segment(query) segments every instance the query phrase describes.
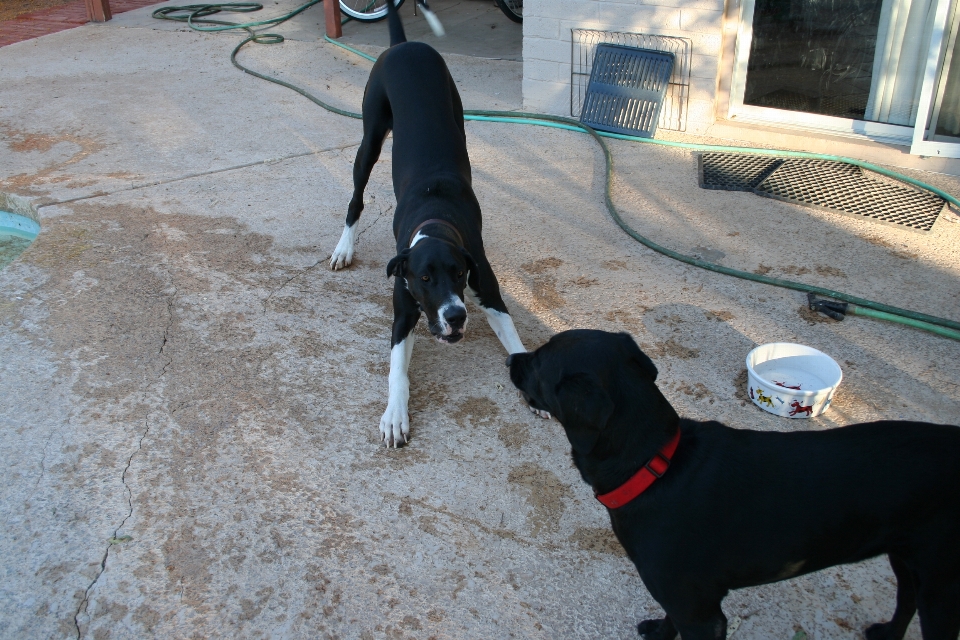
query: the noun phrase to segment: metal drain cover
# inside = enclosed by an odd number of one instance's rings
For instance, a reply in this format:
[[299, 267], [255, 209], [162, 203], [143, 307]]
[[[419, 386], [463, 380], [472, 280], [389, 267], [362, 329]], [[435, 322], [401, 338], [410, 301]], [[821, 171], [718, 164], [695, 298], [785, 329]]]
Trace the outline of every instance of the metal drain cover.
[[701, 188], [721, 190], [753, 191], [761, 183], [774, 171], [782, 165], [785, 160], [769, 156], [747, 155], [723, 153], [705, 153], [700, 155], [699, 170], [699, 179]]
[[598, 130], [642, 137], [653, 137], [673, 69], [675, 58], [674, 53], [618, 45], [600, 44], [596, 49], [591, 75], [581, 113], [580, 121]]
[[699, 158], [700, 187], [710, 189], [751, 191], [759, 195], [818, 209], [850, 215], [923, 232], [930, 232], [943, 207], [945, 201], [930, 193], [916, 190], [907, 186], [872, 178], [858, 167], [839, 162], [815, 160], [791, 159], [731, 153], [702, 153]]

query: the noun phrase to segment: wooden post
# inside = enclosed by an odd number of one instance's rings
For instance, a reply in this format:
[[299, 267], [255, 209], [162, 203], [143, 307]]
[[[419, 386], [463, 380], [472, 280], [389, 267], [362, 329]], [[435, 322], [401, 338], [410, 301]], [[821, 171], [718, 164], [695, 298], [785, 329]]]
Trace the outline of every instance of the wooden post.
[[[327, 36], [334, 39], [342, 37], [341, 17], [341, 13], [339, 4], [339, 0], [324, 0], [325, 23]], [[89, 2], [92, 0], [86, 0]]]
[[88, 20], [94, 22], [105, 22], [110, 20], [112, 16], [109, 4], [109, 0], [85, 0]]

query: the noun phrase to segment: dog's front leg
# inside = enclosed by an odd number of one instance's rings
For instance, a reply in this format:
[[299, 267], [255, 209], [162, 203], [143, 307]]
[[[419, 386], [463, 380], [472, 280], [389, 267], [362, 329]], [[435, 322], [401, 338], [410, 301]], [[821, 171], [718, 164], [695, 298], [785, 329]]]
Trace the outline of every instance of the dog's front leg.
[[489, 324], [509, 354], [526, 352], [510, 315], [504, 306], [503, 310], [485, 306], [481, 300], [479, 294], [469, 287], [464, 291], [470, 300], [484, 312]]
[[402, 277], [396, 277], [394, 294], [394, 318], [391, 345], [391, 356], [389, 376], [389, 390], [388, 403], [379, 425], [382, 441], [386, 447], [398, 447], [409, 440], [409, 419], [408, 415], [409, 383], [408, 370], [415, 338], [413, 330], [419, 320], [420, 312], [418, 305], [406, 289], [405, 283]]
[[[330, 264], [332, 269], [336, 270], [344, 268], [352, 263], [354, 252], [354, 246], [357, 233], [357, 222], [355, 220], [353, 224], [347, 223], [343, 230], [339, 241], [331, 256]], [[356, 218], [360, 217], [357, 214]]]
[[415, 337], [411, 331], [407, 336], [398, 343], [392, 346], [389, 379], [389, 394], [387, 407], [381, 419], [379, 427], [382, 441], [386, 447], [397, 447], [406, 443], [409, 438], [409, 419], [408, 414], [409, 384], [408, 369]]
[[[474, 304], [483, 310], [489, 324], [509, 354], [526, 352], [510, 315], [507, 311], [501, 300], [499, 304], [503, 306], [503, 310], [485, 306], [476, 291], [467, 286], [465, 293]], [[528, 408], [536, 415], [542, 418], [548, 419], [552, 416], [547, 411], [536, 409], [528, 404]]]

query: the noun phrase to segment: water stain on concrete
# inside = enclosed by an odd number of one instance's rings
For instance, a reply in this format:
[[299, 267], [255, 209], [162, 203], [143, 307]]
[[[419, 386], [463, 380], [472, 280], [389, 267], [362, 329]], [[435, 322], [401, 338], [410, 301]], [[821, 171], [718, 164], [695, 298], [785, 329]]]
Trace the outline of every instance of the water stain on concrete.
[[104, 145], [95, 139], [74, 134], [63, 133], [54, 135], [34, 133], [16, 129], [8, 125], [0, 124], [0, 128], [10, 150], [17, 153], [49, 153], [56, 145], [67, 143], [77, 148], [67, 159], [50, 161], [45, 166], [30, 173], [17, 174], [0, 180], [0, 188], [15, 191], [27, 191], [36, 195], [44, 195], [48, 193], [40, 189], [41, 185], [70, 181], [74, 177], [66, 174], [53, 175], [103, 149]]
[[[270, 509], [276, 522], [310, 517], [324, 502], [305, 491], [296, 473], [276, 467], [269, 448], [247, 446], [249, 424], [257, 424], [254, 436], [258, 441], [283, 440], [290, 429], [311, 434], [314, 421], [338, 424], [336, 403], [309, 407], [309, 398], [335, 398], [340, 381], [325, 376], [299, 377], [289, 374], [299, 366], [327, 367], [342, 348], [316, 331], [295, 331], [293, 340], [265, 331], [258, 321], [263, 312], [259, 301], [289, 278], [272, 257], [272, 238], [254, 232], [232, 219], [214, 219], [120, 206], [77, 204], [71, 214], [54, 218], [22, 263], [45, 273], [43, 293], [37, 300], [46, 316], [39, 332], [23, 318], [24, 302], [15, 307], [13, 329], [30, 341], [42, 340], [59, 358], [63, 371], [77, 370], [72, 393], [96, 404], [76, 403], [85, 423], [120, 435], [119, 445], [66, 449], [45, 469], [52, 487], [71, 485], [102, 494], [104, 504], [114, 504], [114, 491], [130, 490], [127, 526], [167, 532], [165, 540], [154, 542], [162, 555], [151, 557], [148, 540], [139, 540], [122, 551], [103, 542], [111, 572], [123, 571], [123, 564], [136, 568], [143, 590], [163, 579], [162, 594], [177, 594], [178, 608], [200, 618], [212, 615], [217, 596], [256, 567], [278, 562], [296, 548], [297, 541], [281, 526], [253, 528], [253, 535], [226, 537], [238, 527], [205, 516], [212, 503], [227, 509], [233, 523], [245, 523]], [[362, 553], [354, 518], [329, 509], [320, 516], [318, 554], [333, 557]], [[128, 623], [144, 630], [172, 624], [176, 613], [149, 591], [142, 592], [152, 603], [125, 613]], [[262, 592], [235, 613], [241, 618], [259, 616], [269, 601], [283, 609], [275, 593]], [[299, 323], [307, 313], [296, 313], [277, 296], [278, 306], [267, 311], [275, 316], [294, 315]], [[109, 616], [90, 628], [81, 618], [81, 632], [103, 635]], [[306, 508], [287, 512], [283, 506], [292, 495]], [[325, 444], [319, 436], [305, 444], [319, 453]], [[226, 226], [238, 230], [236, 234], [206, 233]], [[403, 464], [422, 463], [424, 456], [408, 455]], [[87, 596], [82, 588], [73, 597], [78, 604]], [[122, 511], [111, 526], [120, 525]]]
[[890, 255], [903, 260], [914, 260], [919, 257], [917, 253], [899, 248], [892, 242], [880, 236], [864, 236], [863, 240], [873, 245], [882, 247], [889, 250]]
[[549, 257], [530, 262], [521, 265], [521, 269], [532, 274], [540, 274], [552, 269], [556, 269], [564, 263], [561, 259], [553, 257]]
[[734, 314], [725, 310], [705, 310], [704, 313], [707, 319], [722, 322], [728, 322], [735, 318]]
[[628, 267], [627, 262], [623, 260], [606, 260], [599, 263], [603, 268], [611, 271], [615, 271], [626, 270]]
[[527, 462], [514, 467], [508, 474], [508, 482], [517, 486], [526, 496], [526, 501], [533, 511], [526, 517], [532, 536], [536, 538], [542, 533], [552, 534], [559, 530], [559, 521], [565, 509], [565, 501], [571, 493], [569, 487], [560, 481], [554, 473], [534, 463]]
[[748, 395], [748, 372], [746, 368], [742, 368], [734, 379], [733, 381], [734, 387], [734, 397], [739, 400], [742, 406], [744, 406], [751, 401]]
[[451, 416], [457, 424], [463, 427], [489, 423], [489, 421], [499, 416], [501, 412], [498, 406], [489, 398], [477, 396], [470, 396], [463, 400], [457, 408], [451, 414]]
[[612, 330], [617, 331], [625, 331], [635, 336], [643, 331], [642, 317], [628, 311], [620, 309], [615, 309], [604, 313], [603, 319], [612, 324]]
[[498, 439], [509, 449], [521, 449], [528, 441], [530, 436], [526, 426], [522, 423], [507, 423], [500, 427], [497, 434]]
[[828, 265], [818, 264], [815, 268], [816, 273], [822, 276], [831, 277], [846, 278], [847, 276], [845, 272], [833, 266]]
[[701, 382], [691, 383], [684, 381], [678, 381], [675, 386], [676, 390], [684, 394], [692, 397], [696, 400], [700, 400], [704, 398], [711, 398], [711, 404], [713, 393]]
[[566, 301], [559, 291], [557, 277], [548, 273], [557, 269], [564, 263], [560, 258], [548, 257], [520, 265], [521, 269], [532, 275], [531, 293], [534, 299], [534, 307], [547, 310], [555, 309], [565, 305]]
[[577, 546], [577, 548], [623, 557], [627, 555], [624, 549], [610, 528], [579, 527], [569, 536], [568, 540]]
[[681, 359], [689, 359], [698, 358], [700, 354], [700, 350], [695, 348], [685, 346], [673, 338], [659, 342], [653, 345], [640, 345], [647, 355], [656, 361], [658, 359], [666, 356]]
[[162, 547], [164, 567], [170, 592], [179, 592], [185, 605], [199, 613], [204, 613], [210, 609], [207, 596], [212, 577], [211, 566], [217, 563], [217, 554], [205, 543], [204, 536], [198, 535], [194, 528], [185, 523], [178, 530], [170, 531]]

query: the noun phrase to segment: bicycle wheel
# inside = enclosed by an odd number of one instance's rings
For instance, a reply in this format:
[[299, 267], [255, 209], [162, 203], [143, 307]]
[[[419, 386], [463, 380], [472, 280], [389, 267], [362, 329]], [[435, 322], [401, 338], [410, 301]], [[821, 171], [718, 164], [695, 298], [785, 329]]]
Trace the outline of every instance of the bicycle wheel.
[[[356, 20], [363, 22], [373, 22], [381, 20], [386, 17], [387, 11], [386, 0], [339, 0], [341, 12]], [[403, 3], [404, 0], [396, 0], [394, 4], [399, 8]]]
[[518, 23], [522, 23], [523, 19], [523, 0], [496, 0], [497, 4], [503, 13], [511, 20]]

